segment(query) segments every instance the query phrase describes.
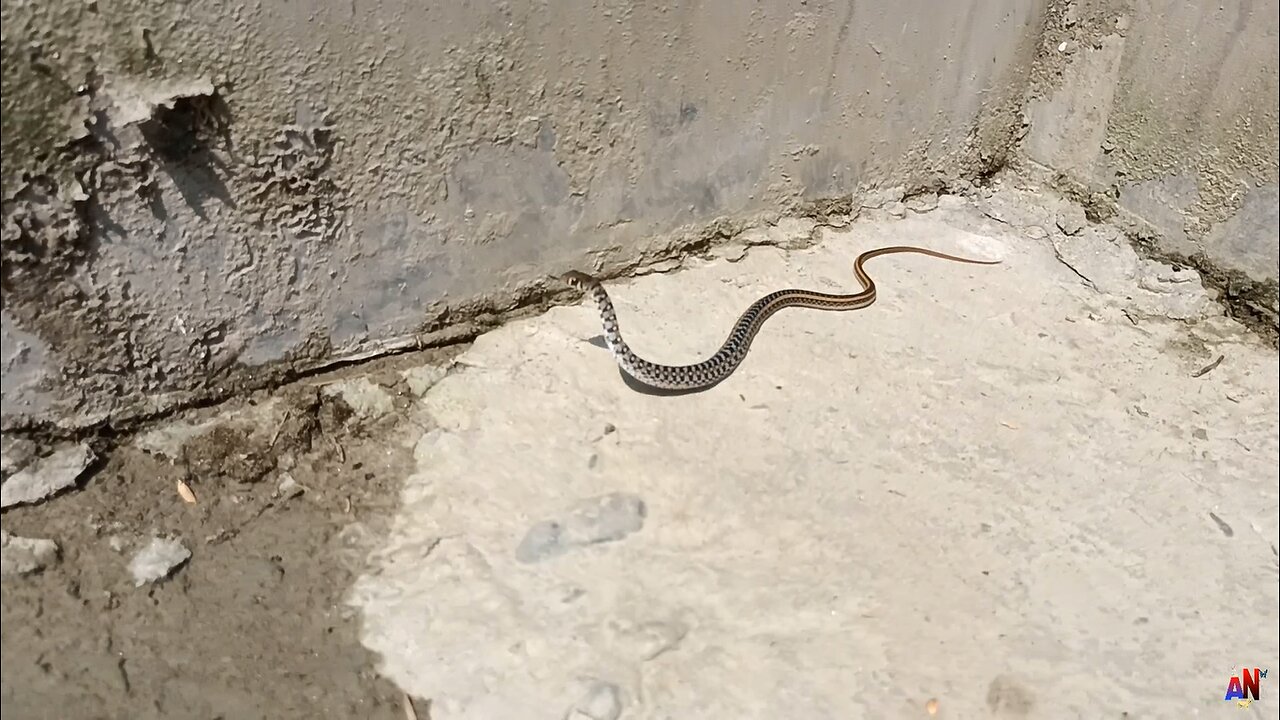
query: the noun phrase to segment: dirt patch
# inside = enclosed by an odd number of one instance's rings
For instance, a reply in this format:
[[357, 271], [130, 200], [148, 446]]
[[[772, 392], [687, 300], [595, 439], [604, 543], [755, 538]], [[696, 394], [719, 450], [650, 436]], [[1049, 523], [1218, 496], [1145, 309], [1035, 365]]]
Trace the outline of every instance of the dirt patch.
[[[388, 452], [406, 420], [407, 393], [424, 391], [405, 380], [396, 366], [422, 365], [427, 354], [419, 353], [360, 368], [361, 381], [328, 376], [226, 407], [190, 413], [120, 442], [80, 491], [3, 513], [4, 530], [14, 537], [54, 540], [59, 552], [37, 573], [7, 575], [3, 583], [3, 711], [15, 717], [50, 717], [50, 698], [57, 698], [57, 718], [310, 718], [325, 717], [404, 718], [404, 694], [376, 674], [376, 658], [359, 644], [359, 617], [342, 599], [398, 502], [399, 487], [411, 464], [411, 446]], [[129, 561], [154, 538], [178, 540], [191, 554], [166, 580], [136, 585]]]

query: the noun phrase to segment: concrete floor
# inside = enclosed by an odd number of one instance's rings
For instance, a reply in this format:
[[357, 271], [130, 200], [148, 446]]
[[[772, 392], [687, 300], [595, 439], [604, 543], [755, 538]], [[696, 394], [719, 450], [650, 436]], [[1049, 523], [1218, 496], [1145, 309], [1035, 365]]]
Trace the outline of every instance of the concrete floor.
[[[771, 319], [738, 373], [711, 391], [674, 398], [640, 394], [624, 384], [609, 354], [590, 342], [601, 326], [588, 303], [557, 308], [482, 336], [412, 408], [416, 469], [406, 478], [393, 530], [348, 598], [364, 612], [363, 643], [383, 656], [383, 672], [412, 695], [431, 699], [430, 718], [949, 718], [1186, 717], [1227, 712], [1223, 693], [1240, 666], [1278, 667], [1277, 355], [1220, 313], [1193, 273], [1140, 259], [1114, 229], [1084, 222], [1079, 210], [1050, 195], [1005, 185], [984, 199], [950, 197], [866, 211], [844, 229], [823, 228], [812, 248], [728, 246], [672, 272], [608, 283], [632, 348], [652, 361], [691, 362], [710, 354], [747, 303], [776, 288], [857, 289], [849, 267], [859, 251], [902, 243], [1004, 261], [993, 267], [961, 265], [912, 254], [871, 260], [881, 299], [869, 309], [845, 315], [789, 309]], [[1257, 718], [1277, 714], [1274, 671], [1253, 708]], [[802, 238], [810, 228], [796, 220], [772, 232]]]

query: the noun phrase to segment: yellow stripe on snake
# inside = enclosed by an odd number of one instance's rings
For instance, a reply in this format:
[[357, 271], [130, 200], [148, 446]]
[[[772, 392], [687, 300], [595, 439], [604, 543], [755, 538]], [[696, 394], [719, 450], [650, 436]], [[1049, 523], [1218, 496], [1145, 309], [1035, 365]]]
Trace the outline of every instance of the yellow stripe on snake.
[[744, 359], [754, 338], [768, 318], [784, 307], [801, 307], [833, 311], [853, 310], [868, 307], [876, 301], [876, 285], [863, 268], [865, 261], [879, 256], [896, 253], [917, 253], [961, 263], [991, 265], [1001, 262], [967, 259], [922, 248], [906, 246], [893, 246], [866, 251], [855, 259], [853, 270], [864, 290], [854, 294], [830, 294], [798, 289], [779, 290], [757, 300], [738, 319], [721, 347], [709, 358], [696, 364], [679, 366], [662, 365], [648, 361], [635, 354], [622, 337], [613, 303], [601, 283], [585, 273], [572, 271], [559, 276], [562, 281], [590, 296], [597, 305], [603, 325], [605, 341], [620, 368], [641, 383], [650, 387], [669, 390], [696, 390], [714, 386], [732, 374]]

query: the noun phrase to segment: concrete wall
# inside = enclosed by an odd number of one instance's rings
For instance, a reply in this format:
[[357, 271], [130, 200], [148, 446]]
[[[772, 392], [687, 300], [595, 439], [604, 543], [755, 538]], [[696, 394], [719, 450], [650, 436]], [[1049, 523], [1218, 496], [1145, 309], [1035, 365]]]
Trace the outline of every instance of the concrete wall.
[[1091, 198], [1135, 216], [1153, 229], [1151, 241], [1164, 253], [1195, 265], [1237, 305], [1234, 310], [1273, 332], [1277, 321], [1276, 283], [1280, 244], [1277, 216], [1278, 131], [1280, 0], [1238, 0], [1213, 2], [1083, 0], [1050, 5], [1027, 112], [1031, 127], [1023, 146], [1029, 158], [1066, 174]]
[[289, 368], [367, 352], [535, 297], [546, 273], [571, 267], [615, 267], [671, 251], [717, 231], [717, 217], [741, 221], [811, 199], [844, 196], [860, 184], [922, 185], [982, 174], [1000, 166], [1016, 129], [1044, 12], [1044, 0], [698, 3], [410, 2], [179, 3], [3, 0], [3, 427], [84, 427], [262, 384]]

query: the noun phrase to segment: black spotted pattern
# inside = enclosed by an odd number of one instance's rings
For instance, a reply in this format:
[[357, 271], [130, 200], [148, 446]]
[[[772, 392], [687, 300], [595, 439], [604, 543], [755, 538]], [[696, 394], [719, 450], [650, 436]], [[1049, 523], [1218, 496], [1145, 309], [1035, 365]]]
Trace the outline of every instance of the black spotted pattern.
[[844, 311], [864, 308], [874, 303], [876, 298], [876, 285], [861, 267], [866, 260], [885, 254], [906, 252], [922, 254], [963, 263], [991, 265], [1000, 262], [971, 260], [921, 248], [894, 246], [864, 252], [854, 261], [854, 274], [864, 289], [860, 293], [839, 295], [794, 289], [776, 291], [757, 300], [738, 319], [721, 347], [708, 359], [692, 365], [672, 366], [655, 364], [637, 356], [623, 340], [614, 307], [606, 291], [598, 281], [582, 273], [572, 272], [564, 276], [565, 281], [574, 286], [586, 290], [598, 307], [605, 331], [604, 336], [607, 344], [621, 368], [638, 381], [655, 388], [678, 390], [698, 389], [715, 385], [730, 375], [744, 359], [756, 335], [770, 316], [787, 306], [836, 311]]

